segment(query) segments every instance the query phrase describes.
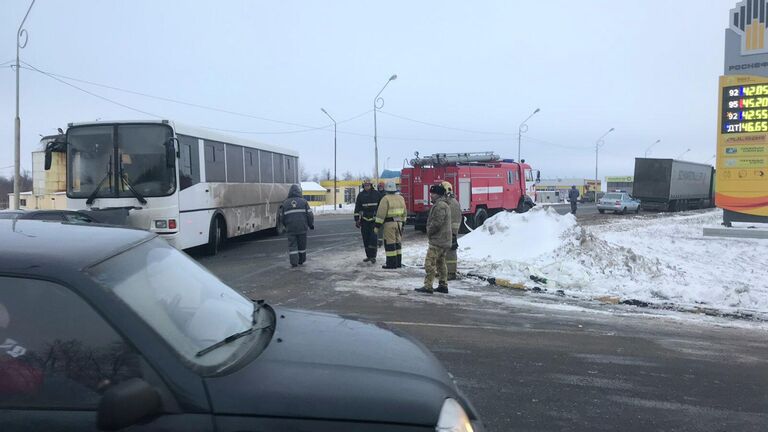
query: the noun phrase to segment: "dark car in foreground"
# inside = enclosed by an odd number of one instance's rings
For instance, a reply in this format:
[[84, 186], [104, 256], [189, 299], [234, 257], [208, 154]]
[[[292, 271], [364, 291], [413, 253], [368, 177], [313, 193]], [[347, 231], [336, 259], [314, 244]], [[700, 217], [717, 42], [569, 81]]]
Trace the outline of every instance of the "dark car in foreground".
[[434, 356], [417, 341], [384, 325], [359, 322], [334, 315], [279, 308], [245, 298], [154, 234], [138, 230], [89, 225], [21, 220], [0, 220], [0, 428], [3, 432], [40, 430], [223, 431], [482, 431], [475, 411]]
[[9, 219], [32, 220], [37, 220], [61, 222], [80, 223], [95, 223], [94, 219], [90, 216], [82, 212], [71, 210], [5, 210], [0, 212], [0, 220]]

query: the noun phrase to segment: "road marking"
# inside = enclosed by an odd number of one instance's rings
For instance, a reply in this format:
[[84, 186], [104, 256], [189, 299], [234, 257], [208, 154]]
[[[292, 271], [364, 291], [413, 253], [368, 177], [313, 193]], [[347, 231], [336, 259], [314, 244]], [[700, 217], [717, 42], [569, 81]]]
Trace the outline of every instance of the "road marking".
[[392, 325], [415, 326], [439, 327], [448, 328], [458, 328], [475, 329], [498, 330], [509, 330], [511, 329], [506, 327], [492, 326], [460, 325], [454, 324], [425, 323], [411, 322], [385, 321], [386, 324]]
[[[310, 239], [323, 237], [336, 236], [355, 234], [360, 233], [357, 231], [353, 231], [349, 232], [337, 233], [329, 234], [325, 234], [309, 236], [306, 238]], [[278, 241], [286, 241], [286, 238], [282, 237], [278, 238], [262, 240], [255, 240], [255, 243], [273, 242]]]

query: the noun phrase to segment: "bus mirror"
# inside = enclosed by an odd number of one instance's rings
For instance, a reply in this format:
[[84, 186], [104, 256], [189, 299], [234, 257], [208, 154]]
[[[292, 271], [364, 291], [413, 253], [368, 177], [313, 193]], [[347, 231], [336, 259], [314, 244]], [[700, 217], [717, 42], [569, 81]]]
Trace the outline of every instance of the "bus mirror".
[[176, 151], [174, 142], [176, 141], [176, 138], [171, 138], [165, 143], [166, 157], [166, 163], [167, 167], [171, 168], [175, 167], [176, 163]]
[[45, 171], [46, 171], [50, 170], [52, 163], [52, 152], [50, 148], [46, 148], [45, 153], [44, 167]]
[[541, 180], [541, 174], [539, 170], [537, 170], [536, 179], [536, 183], [539, 183]]

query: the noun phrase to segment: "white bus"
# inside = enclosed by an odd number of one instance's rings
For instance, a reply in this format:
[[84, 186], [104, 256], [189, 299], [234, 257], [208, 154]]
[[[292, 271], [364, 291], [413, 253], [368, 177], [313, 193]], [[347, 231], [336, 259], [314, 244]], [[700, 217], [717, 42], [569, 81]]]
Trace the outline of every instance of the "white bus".
[[206, 244], [210, 253], [215, 254], [225, 239], [265, 229], [279, 230], [278, 216], [281, 203], [287, 196], [290, 185], [298, 182], [298, 153], [291, 150], [226, 136], [203, 129], [190, 127], [164, 120], [160, 121], [124, 121], [69, 124], [65, 137], [48, 147], [46, 165], [50, 162], [52, 152], [66, 152], [68, 209], [90, 210], [92, 214], [123, 214], [124, 224], [158, 233], [179, 250]]

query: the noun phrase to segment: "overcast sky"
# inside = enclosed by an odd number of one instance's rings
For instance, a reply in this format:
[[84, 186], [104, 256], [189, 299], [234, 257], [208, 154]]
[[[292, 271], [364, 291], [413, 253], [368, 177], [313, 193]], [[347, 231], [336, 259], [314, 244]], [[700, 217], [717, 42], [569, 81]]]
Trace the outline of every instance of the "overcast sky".
[[[330, 123], [319, 108], [324, 107], [339, 121], [358, 117], [338, 125], [338, 172], [371, 173], [373, 164], [373, 99], [392, 73], [399, 76], [384, 90], [385, 105], [378, 117], [380, 168], [398, 169], [414, 154], [495, 150], [505, 157], [517, 157], [517, 126], [536, 108], [541, 108], [523, 138], [523, 157], [542, 171], [542, 177], [594, 177], [594, 141], [614, 126], [600, 153], [600, 175], [632, 175], [635, 158], [657, 139], [663, 140], [650, 152], [653, 157], [675, 157], [690, 149], [683, 159], [706, 162], [715, 154], [718, 76], [722, 74], [724, 33], [735, 0], [620, 1], [574, 0], [527, 1], [357, 1], [66, 1], [38, 0], [28, 18], [29, 44], [21, 52], [22, 60], [41, 70], [81, 80], [242, 114], [234, 115], [141, 96], [70, 80], [65, 82], [143, 113], [104, 100], [30, 70], [21, 70], [22, 167], [31, 168], [30, 152], [37, 149], [39, 138], [70, 122], [119, 119], [151, 119], [153, 115], [194, 125], [249, 133], [248, 138], [299, 150], [303, 166], [312, 174], [333, 166], [333, 127], [308, 131], [306, 127], [324, 127]], [[14, 74], [5, 62], [15, 58], [15, 33], [30, 1], [0, 0], [0, 175], [11, 175], [13, 160]], [[440, 128], [406, 120], [401, 117], [463, 130]]]

